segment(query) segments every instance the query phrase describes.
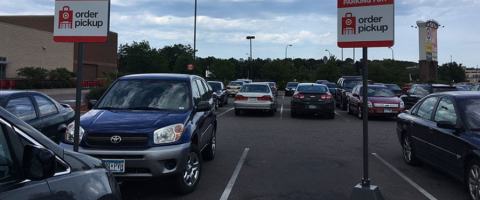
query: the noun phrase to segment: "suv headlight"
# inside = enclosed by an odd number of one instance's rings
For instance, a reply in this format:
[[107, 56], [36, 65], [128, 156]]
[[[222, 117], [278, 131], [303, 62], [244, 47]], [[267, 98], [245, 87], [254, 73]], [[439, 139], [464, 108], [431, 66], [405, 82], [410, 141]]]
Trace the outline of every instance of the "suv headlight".
[[[73, 122], [69, 124], [66, 130], [65, 136], [65, 140], [72, 143], [74, 142], [74, 130], [75, 122]], [[84, 134], [84, 130], [80, 125], [79, 128], [79, 141], [83, 141], [82, 140]]]
[[159, 129], [155, 130], [153, 134], [154, 144], [159, 144], [175, 142], [179, 140], [184, 130], [184, 125], [182, 124], [175, 124]]
[[405, 108], [404, 102], [402, 102], [404, 101], [400, 102], [400, 108]]
[[369, 100], [367, 103], [369, 108], [372, 108], [373, 106], [371, 102]]

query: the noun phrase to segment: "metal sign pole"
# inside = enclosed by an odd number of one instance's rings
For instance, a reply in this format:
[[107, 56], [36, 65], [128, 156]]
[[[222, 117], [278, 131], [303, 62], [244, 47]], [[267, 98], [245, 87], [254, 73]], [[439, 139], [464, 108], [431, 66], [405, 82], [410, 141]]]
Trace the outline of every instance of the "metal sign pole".
[[79, 140], [79, 135], [81, 104], [81, 96], [82, 80], [82, 76], [83, 56], [83, 42], [79, 42], [78, 44], [78, 48], [77, 75], [76, 96], [75, 107], [75, 114], [74, 135], [74, 149], [72, 149], [76, 152], [78, 152]]

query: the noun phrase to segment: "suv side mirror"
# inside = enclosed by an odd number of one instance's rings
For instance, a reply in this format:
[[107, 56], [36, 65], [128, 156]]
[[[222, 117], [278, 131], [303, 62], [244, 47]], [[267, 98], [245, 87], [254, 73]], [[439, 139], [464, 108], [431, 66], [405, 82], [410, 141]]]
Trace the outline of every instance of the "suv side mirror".
[[437, 123], [437, 127], [442, 128], [448, 129], [457, 130], [457, 128], [455, 124], [449, 121], [438, 121]]
[[200, 101], [197, 106], [196, 111], [201, 112], [205, 111], [209, 111], [212, 107], [210, 105], [208, 101]]
[[91, 109], [96, 105], [97, 101], [98, 100], [89, 100], [88, 103], [87, 107], [89, 108], [87, 109]]
[[27, 175], [28, 178], [32, 180], [40, 180], [45, 179], [51, 177], [55, 174], [56, 170], [56, 161], [55, 154], [51, 151], [47, 149], [34, 146], [30, 145], [24, 146], [23, 165], [23, 169]]

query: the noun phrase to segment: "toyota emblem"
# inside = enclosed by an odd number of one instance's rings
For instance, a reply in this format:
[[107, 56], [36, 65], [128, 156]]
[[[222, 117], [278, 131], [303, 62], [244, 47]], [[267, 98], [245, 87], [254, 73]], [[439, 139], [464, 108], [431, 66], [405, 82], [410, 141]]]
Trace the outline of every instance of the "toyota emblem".
[[115, 144], [119, 144], [121, 141], [121, 137], [117, 135], [113, 136], [110, 138], [111, 143]]

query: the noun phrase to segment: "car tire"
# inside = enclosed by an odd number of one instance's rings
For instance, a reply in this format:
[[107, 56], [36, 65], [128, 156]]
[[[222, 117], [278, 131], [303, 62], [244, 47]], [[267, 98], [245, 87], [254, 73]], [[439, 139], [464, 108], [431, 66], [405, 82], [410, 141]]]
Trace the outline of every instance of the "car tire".
[[407, 134], [403, 134], [405, 135], [402, 138], [402, 146], [403, 156], [405, 161], [407, 165], [415, 166], [419, 165], [419, 162], [417, 158], [416, 157], [415, 152], [411, 143], [411, 136]]
[[480, 195], [479, 193], [480, 193], [479, 189], [480, 185], [478, 183], [480, 179], [480, 163], [478, 159], [474, 158], [475, 159], [470, 160], [468, 164], [468, 168], [466, 168], [465, 179], [464, 178], [466, 188], [468, 192], [470, 195], [470, 199], [475, 200], [479, 198], [475, 198]]
[[362, 108], [359, 106], [358, 105], [357, 112], [357, 116], [359, 119], [363, 119], [363, 117]]
[[269, 116], [274, 116], [275, 114], [275, 109], [272, 109], [268, 111]]
[[297, 116], [296, 112], [293, 110], [291, 110], [290, 114], [291, 118], [296, 118]]
[[202, 154], [202, 158], [209, 161], [214, 159], [215, 158], [216, 148], [216, 131], [217, 130], [213, 129], [212, 135], [208, 145], [206, 147], [203, 151]]
[[228, 96], [227, 96], [225, 101], [225, 105], [229, 104], [228, 103]]
[[334, 119], [335, 117], [335, 113], [333, 112], [331, 113], [330, 113], [327, 115], [328, 119]]
[[184, 170], [177, 174], [174, 178], [175, 185], [174, 192], [181, 195], [185, 195], [190, 193], [194, 191], [200, 181], [202, 168], [202, 158], [198, 146], [194, 144], [191, 144], [189, 154], [187, 157], [187, 163]]
[[235, 115], [238, 116], [240, 115], [241, 110], [239, 109], [234, 109]]
[[352, 112], [350, 104], [347, 104], [347, 112], [348, 114], [352, 114]]

